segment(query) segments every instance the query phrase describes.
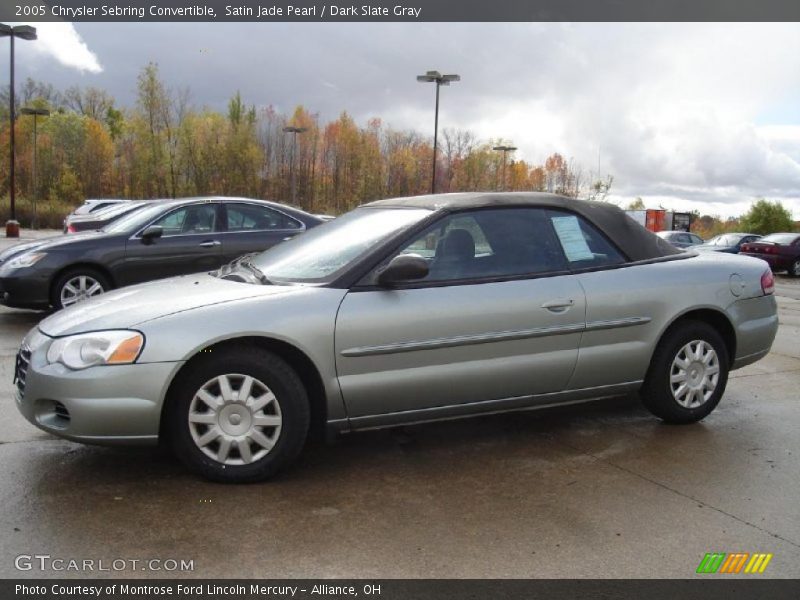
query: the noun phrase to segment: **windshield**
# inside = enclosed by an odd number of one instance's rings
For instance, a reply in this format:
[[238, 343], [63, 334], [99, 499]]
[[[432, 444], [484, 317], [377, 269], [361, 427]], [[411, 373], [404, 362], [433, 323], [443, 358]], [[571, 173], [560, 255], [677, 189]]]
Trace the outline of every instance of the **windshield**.
[[735, 246], [738, 242], [738, 241], [744, 237], [743, 235], [731, 234], [723, 234], [718, 236], [707, 242], [709, 245], [730, 246]]
[[362, 257], [378, 244], [395, 233], [420, 221], [432, 213], [426, 209], [407, 209], [399, 208], [381, 209], [361, 208], [310, 230], [288, 241], [281, 243], [253, 258], [252, 262], [271, 281], [310, 282], [327, 282], [332, 280], [349, 265]]
[[119, 203], [101, 209], [96, 211], [91, 214], [90, 218], [98, 218], [98, 219], [121, 214], [132, 211], [145, 205], [145, 203], [134, 201], [129, 202]]
[[118, 219], [102, 228], [102, 231], [112, 233], [122, 233], [135, 231], [157, 216], [164, 211], [164, 205], [154, 204], [146, 204], [129, 214]]
[[800, 238], [799, 234], [783, 233], [777, 233], [775, 234], [768, 235], [759, 240], [759, 242], [768, 242], [779, 244], [792, 244], [796, 239]]

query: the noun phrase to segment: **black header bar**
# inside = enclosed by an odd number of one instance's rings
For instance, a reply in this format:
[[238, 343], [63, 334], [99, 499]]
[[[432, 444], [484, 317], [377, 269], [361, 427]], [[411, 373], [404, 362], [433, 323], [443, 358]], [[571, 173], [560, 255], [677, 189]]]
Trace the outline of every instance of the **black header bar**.
[[757, 22], [800, 21], [800, 1], [796, 0], [389, 0], [358, 1], [353, 3], [306, 0], [279, 1], [265, 0], [1, 0], [0, 5], [0, 22], [47, 21], [94, 22], [180, 21], [193, 22], [434, 22], [679, 22]]

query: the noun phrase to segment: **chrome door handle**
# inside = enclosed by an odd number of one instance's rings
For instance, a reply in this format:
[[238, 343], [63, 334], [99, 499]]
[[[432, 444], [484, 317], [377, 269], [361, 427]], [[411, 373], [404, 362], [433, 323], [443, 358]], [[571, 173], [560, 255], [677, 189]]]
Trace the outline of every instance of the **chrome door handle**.
[[543, 303], [541, 307], [548, 310], [552, 312], [563, 312], [567, 310], [574, 305], [574, 299], [555, 299]]
[[199, 246], [205, 248], [209, 248], [219, 246], [221, 245], [221, 242], [216, 240], [212, 240], [214, 241], [206, 241], [199, 244]]

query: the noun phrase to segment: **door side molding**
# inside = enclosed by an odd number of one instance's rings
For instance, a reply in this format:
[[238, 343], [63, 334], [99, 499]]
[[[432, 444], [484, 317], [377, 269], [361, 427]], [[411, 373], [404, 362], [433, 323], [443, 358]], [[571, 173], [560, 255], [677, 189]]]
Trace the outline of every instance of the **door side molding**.
[[504, 331], [426, 340], [403, 342], [392, 344], [348, 348], [341, 351], [341, 356], [348, 357], [358, 357], [382, 355], [464, 346], [551, 336], [633, 326], [645, 324], [651, 321], [651, 317], [632, 317], [618, 320], [595, 321], [590, 323], [579, 323], [522, 330]]

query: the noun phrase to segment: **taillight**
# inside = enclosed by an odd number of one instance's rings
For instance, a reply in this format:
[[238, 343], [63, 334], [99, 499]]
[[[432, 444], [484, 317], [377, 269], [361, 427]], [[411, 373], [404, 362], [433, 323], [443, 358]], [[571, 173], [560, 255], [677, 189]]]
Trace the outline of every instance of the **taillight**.
[[774, 275], [769, 267], [761, 276], [761, 286], [762, 290], [765, 295], [770, 295], [774, 293], [774, 282], [775, 284]]
[[67, 233], [75, 233], [76, 231], [75, 227], [71, 224], [70, 223], [67, 227]]

